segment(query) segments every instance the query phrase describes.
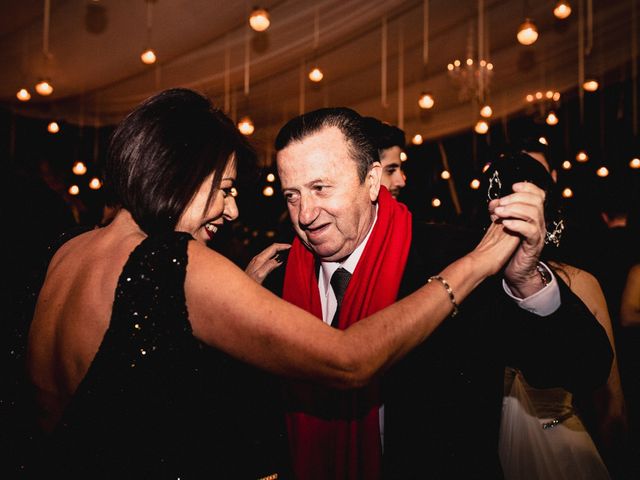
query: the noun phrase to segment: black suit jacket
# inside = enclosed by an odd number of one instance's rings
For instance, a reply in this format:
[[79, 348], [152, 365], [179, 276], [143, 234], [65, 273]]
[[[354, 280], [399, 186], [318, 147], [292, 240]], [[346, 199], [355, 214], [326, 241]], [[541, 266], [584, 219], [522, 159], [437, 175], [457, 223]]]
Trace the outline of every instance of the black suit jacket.
[[[425, 342], [397, 364], [385, 376], [385, 419], [384, 458], [385, 478], [396, 479], [426, 478], [435, 479], [487, 479], [502, 478], [497, 449], [503, 390], [505, 365], [521, 368], [529, 383], [537, 387], [561, 386], [571, 391], [592, 389], [606, 382], [613, 357], [605, 331], [580, 300], [559, 280], [562, 306], [549, 317], [538, 317], [520, 308], [503, 292], [500, 275], [485, 281], [461, 304], [459, 316], [445, 320]], [[400, 297], [410, 294], [454, 260], [472, 250], [480, 236], [467, 231], [447, 226], [415, 224], [411, 248], [401, 287]]]
[[[522, 369], [528, 382], [536, 387], [561, 386], [571, 391], [591, 389], [607, 381], [613, 354], [604, 330], [579, 299], [560, 281], [562, 307], [548, 317], [538, 317], [518, 307], [503, 291], [500, 278], [488, 278], [461, 304], [459, 316], [444, 321], [427, 340], [385, 374], [383, 380], [385, 408], [384, 477], [388, 479], [428, 478], [433, 479], [486, 479], [503, 478], [497, 452], [498, 434], [503, 392], [504, 369], [506, 365]], [[398, 298], [408, 295], [426, 283], [428, 277], [438, 273], [453, 261], [472, 250], [481, 236], [474, 232], [442, 225], [414, 223], [411, 247]], [[279, 268], [266, 280], [265, 285], [277, 294], [281, 293], [285, 268]]]

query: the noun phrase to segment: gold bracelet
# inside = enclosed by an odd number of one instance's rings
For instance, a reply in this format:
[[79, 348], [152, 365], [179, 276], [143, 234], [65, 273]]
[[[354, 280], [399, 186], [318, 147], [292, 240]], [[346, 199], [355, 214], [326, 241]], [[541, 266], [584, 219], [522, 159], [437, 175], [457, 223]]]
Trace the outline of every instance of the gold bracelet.
[[450, 301], [453, 306], [453, 310], [450, 316], [455, 317], [458, 313], [459, 310], [458, 305], [455, 300], [455, 297], [452, 289], [446, 280], [438, 275], [429, 277], [427, 283], [431, 283], [434, 279], [438, 281], [443, 285], [449, 296]]

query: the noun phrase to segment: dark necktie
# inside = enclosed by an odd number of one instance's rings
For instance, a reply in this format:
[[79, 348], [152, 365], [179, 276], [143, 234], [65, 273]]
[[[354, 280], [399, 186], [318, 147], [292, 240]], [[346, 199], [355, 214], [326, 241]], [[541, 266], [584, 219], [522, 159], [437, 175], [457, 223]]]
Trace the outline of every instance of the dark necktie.
[[330, 282], [334, 292], [337, 302], [337, 307], [331, 323], [331, 327], [338, 328], [339, 321], [338, 323], [340, 309], [351, 275], [346, 269], [339, 267], [332, 276]]

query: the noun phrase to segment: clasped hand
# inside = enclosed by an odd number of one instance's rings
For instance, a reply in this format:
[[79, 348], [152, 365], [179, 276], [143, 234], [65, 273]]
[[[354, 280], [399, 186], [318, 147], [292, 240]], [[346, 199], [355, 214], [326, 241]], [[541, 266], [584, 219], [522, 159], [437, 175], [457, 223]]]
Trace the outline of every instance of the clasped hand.
[[493, 223], [502, 223], [506, 232], [519, 237], [520, 241], [518, 246], [506, 265], [504, 272], [504, 277], [513, 294], [522, 298], [528, 297], [543, 288], [544, 284], [536, 268], [543, 248], [546, 231], [544, 213], [545, 192], [532, 183], [526, 182], [520, 182], [513, 185], [513, 193], [498, 199], [492, 200], [489, 204], [489, 212]]

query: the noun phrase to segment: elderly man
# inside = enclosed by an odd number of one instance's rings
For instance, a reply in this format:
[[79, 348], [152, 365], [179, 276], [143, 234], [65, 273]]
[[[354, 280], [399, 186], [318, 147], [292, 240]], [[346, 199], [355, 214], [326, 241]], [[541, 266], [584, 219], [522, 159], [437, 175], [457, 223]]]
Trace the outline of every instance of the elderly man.
[[406, 183], [406, 178], [402, 169], [402, 165], [401, 154], [405, 146], [405, 135], [404, 131], [397, 127], [381, 121], [373, 117], [364, 117], [363, 120], [366, 132], [371, 139], [378, 152], [380, 164], [382, 169], [380, 181], [382, 185], [386, 187], [394, 198], [398, 198], [401, 189], [405, 187]]
[[[290, 385], [287, 395], [287, 420], [294, 472], [299, 479], [379, 479], [384, 468], [386, 478], [495, 478], [501, 475], [497, 452], [497, 444], [504, 366], [508, 363], [522, 369], [537, 385], [562, 385], [570, 390], [592, 388], [606, 381], [612, 354], [605, 332], [580, 301], [554, 279], [547, 268], [537, 261], [544, 239], [543, 194], [532, 184], [515, 184], [514, 193], [489, 204], [492, 217], [523, 239], [504, 271], [504, 282], [488, 280], [459, 307], [445, 278], [431, 277], [448, 292], [454, 317], [446, 320], [423, 345], [394, 367], [382, 381], [356, 391], [338, 392], [302, 384]], [[424, 225], [414, 225], [406, 207], [380, 187], [381, 166], [375, 149], [363, 128], [362, 116], [346, 108], [316, 110], [289, 121], [276, 138], [277, 166], [290, 217], [297, 234], [284, 269], [274, 272], [274, 277], [284, 270], [283, 297], [341, 329], [406, 295], [474, 245], [470, 234], [442, 236], [443, 232]]]

